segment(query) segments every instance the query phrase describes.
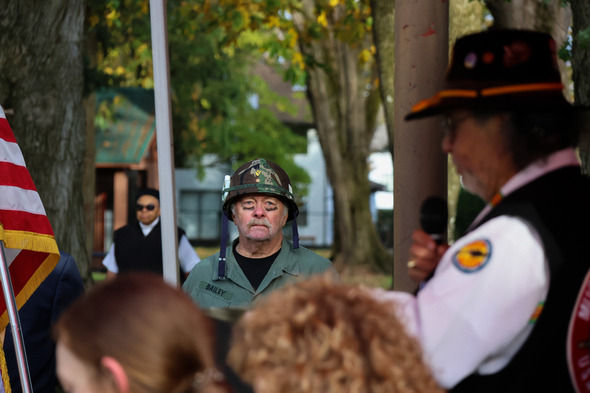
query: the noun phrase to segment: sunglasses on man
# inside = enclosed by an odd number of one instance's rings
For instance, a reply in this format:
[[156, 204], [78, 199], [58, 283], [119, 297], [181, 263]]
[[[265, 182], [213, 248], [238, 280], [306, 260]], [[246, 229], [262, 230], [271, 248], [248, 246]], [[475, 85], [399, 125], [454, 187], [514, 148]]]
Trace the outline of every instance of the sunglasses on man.
[[148, 211], [152, 211], [154, 210], [156, 206], [153, 204], [141, 205], [143, 204], [136, 204], [136, 211], [143, 211], [144, 208], [148, 210]]

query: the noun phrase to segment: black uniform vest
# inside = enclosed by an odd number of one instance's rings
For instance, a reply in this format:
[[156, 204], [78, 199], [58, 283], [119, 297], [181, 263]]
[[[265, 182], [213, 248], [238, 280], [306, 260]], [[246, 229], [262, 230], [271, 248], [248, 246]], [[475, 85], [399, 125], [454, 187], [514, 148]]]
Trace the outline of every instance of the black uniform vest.
[[[590, 264], [590, 254], [587, 249], [590, 244], [590, 179], [582, 175], [578, 167], [567, 167], [549, 173], [515, 191], [504, 198], [482, 221], [479, 225], [495, 217], [506, 215], [518, 216], [532, 224], [539, 233], [549, 262], [550, 276], [549, 292], [542, 312], [528, 339], [506, 367], [492, 375], [473, 374], [454, 387], [451, 392], [503, 392], [548, 392], [565, 393], [574, 391], [569, 374], [566, 357], [566, 344], [569, 321], [578, 293]], [[497, 329], [502, 329], [502, 321], [498, 321]]]
[[[120, 228], [114, 232], [115, 256], [120, 273], [130, 271], [148, 271], [163, 275], [161, 228], [161, 223], [159, 222], [146, 237], [144, 235], [138, 222]], [[178, 242], [184, 233], [182, 229], [178, 227]]]

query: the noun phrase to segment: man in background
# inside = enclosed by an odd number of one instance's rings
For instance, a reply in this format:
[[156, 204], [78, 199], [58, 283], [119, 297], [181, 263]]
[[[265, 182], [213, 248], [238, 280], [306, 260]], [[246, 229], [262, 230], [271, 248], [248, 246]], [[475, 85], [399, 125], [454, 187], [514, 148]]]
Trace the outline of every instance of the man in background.
[[[115, 231], [112, 245], [102, 263], [107, 269], [106, 279], [113, 279], [118, 272], [133, 271], [147, 271], [163, 275], [162, 247], [161, 232], [159, 191], [152, 188], [144, 188], [139, 191], [136, 197], [136, 210], [137, 222], [133, 222]], [[181, 280], [185, 278], [200, 260], [194, 249], [189, 242], [183, 229], [178, 226], [178, 258], [180, 262]]]

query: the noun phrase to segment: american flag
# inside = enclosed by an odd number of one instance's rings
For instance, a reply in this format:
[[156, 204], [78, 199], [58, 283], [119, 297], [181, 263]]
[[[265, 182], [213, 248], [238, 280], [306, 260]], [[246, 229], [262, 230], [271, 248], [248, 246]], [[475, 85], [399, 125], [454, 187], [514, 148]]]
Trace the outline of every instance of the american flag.
[[[4, 242], [6, 261], [8, 265], [17, 307], [20, 308], [55, 267], [60, 257], [53, 231], [38, 193], [25, 164], [24, 158], [6, 118], [4, 111], [0, 105], [0, 240]], [[9, 319], [4, 296], [0, 296], [0, 332], [8, 325]]]

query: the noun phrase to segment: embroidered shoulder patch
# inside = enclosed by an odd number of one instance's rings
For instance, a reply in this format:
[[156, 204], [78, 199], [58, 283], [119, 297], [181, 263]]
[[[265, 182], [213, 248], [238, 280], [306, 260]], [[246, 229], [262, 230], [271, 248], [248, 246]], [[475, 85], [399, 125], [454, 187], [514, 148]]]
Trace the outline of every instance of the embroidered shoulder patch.
[[492, 247], [490, 242], [486, 239], [481, 239], [472, 242], [464, 246], [453, 255], [452, 260], [454, 265], [460, 270], [467, 273], [475, 272], [482, 269], [490, 259], [492, 252]]
[[568, 332], [567, 343], [567, 358], [569, 371], [572, 382], [577, 393], [590, 392], [590, 387], [588, 383], [588, 377], [590, 374], [590, 271], [586, 276], [584, 281], [579, 291], [577, 300], [571, 316]]

